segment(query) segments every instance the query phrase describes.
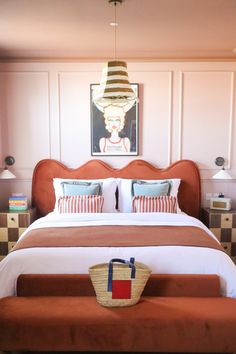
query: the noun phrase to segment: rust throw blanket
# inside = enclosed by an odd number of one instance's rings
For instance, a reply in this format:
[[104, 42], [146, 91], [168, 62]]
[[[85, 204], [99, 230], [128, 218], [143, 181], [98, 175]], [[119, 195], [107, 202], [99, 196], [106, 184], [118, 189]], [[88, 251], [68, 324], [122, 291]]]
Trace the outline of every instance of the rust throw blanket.
[[189, 246], [213, 248], [219, 250], [223, 250], [220, 244], [210, 236], [203, 230], [197, 227], [187, 226], [91, 226], [87, 227], [50, 227], [31, 230], [21, 239], [17, 243], [12, 250], [16, 250], [24, 248], [41, 247], [116, 247], [171, 246]]

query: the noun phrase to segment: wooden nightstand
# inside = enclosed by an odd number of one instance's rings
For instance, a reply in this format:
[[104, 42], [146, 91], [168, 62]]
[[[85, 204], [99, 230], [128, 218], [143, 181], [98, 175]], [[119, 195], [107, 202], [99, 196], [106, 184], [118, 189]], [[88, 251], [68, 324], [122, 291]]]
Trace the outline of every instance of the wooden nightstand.
[[31, 208], [24, 211], [11, 211], [7, 210], [3, 211], [0, 211], [0, 261], [7, 255], [10, 250], [15, 244], [19, 237], [26, 229], [36, 218], [36, 208]]
[[210, 229], [221, 243], [226, 252], [236, 264], [236, 210], [224, 211], [215, 210], [207, 208], [202, 208], [202, 220], [205, 225]]

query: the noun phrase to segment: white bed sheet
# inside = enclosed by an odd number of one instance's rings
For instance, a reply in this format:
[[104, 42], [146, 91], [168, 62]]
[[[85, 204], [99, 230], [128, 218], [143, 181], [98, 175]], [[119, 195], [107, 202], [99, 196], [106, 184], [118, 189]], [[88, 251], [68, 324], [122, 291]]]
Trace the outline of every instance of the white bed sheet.
[[[76, 247], [44, 248], [34, 248], [18, 250], [11, 253], [0, 263], [0, 297], [16, 295], [16, 285], [17, 277], [21, 274], [72, 274], [76, 273], [83, 274], [87, 274], [89, 266], [99, 263], [107, 262], [112, 258], [119, 258], [128, 259], [133, 256], [138, 261], [145, 263], [152, 269], [152, 273], [181, 274], [216, 274], [220, 276], [221, 282], [221, 289], [222, 295], [236, 298], [236, 267], [230, 258], [224, 252], [213, 249], [197, 247], [171, 246], [154, 246], [150, 247]], [[101, 225], [169, 225], [182, 226], [186, 225], [199, 227], [207, 231], [210, 236], [214, 238], [216, 237], [198, 220], [185, 214], [153, 213], [135, 214], [136, 213], [78, 214], [60, 214], [53, 212], [42, 218], [37, 220], [22, 234], [21, 239], [30, 229], [50, 227]]]

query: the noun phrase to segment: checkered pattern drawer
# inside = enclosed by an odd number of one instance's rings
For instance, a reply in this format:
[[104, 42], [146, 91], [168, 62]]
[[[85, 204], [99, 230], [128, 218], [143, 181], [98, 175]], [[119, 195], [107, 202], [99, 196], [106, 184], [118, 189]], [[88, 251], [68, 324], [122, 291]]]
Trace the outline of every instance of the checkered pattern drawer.
[[210, 209], [204, 209], [205, 216], [203, 219], [203, 221], [210, 229], [221, 243], [226, 252], [232, 259], [236, 264], [236, 211], [230, 211], [226, 212], [214, 211]]
[[0, 261], [7, 255], [18, 239], [19, 237], [26, 229], [35, 219], [35, 209], [30, 209], [23, 212], [0, 212]]

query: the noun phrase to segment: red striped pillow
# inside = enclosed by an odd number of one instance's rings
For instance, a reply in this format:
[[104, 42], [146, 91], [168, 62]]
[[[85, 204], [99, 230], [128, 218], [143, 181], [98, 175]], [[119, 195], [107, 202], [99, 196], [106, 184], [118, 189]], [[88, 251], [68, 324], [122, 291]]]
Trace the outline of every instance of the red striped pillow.
[[154, 197], [144, 196], [137, 196], [132, 198], [132, 206], [133, 212], [141, 213], [150, 212], [160, 212], [173, 213], [177, 213], [177, 201], [176, 197], [170, 196], [158, 196]]
[[76, 196], [68, 196], [60, 197], [58, 201], [58, 209], [59, 213], [98, 213], [102, 212], [103, 202], [104, 204], [104, 198], [103, 196], [91, 195], [78, 195]]

